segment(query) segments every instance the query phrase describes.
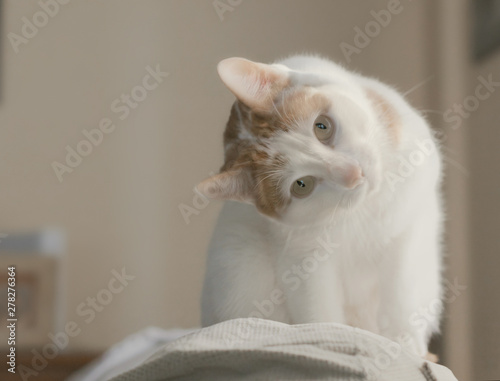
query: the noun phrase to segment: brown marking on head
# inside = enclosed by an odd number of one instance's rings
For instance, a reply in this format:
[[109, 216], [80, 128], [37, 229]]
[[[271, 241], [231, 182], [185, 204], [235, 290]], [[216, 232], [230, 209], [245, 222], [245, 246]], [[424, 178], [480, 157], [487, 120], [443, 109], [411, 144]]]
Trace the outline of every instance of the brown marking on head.
[[286, 159], [280, 155], [270, 157], [267, 153], [257, 151], [254, 155], [252, 167], [256, 183], [254, 190], [256, 196], [255, 201], [256, 207], [264, 214], [269, 216], [278, 217], [291, 201], [290, 195], [285, 196], [280, 188], [280, 183], [281, 177], [279, 171], [283, 171], [286, 164]]
[[399, 115], [396, 111], [394, 107], [382, 96], [377, 92], [371, 89], [367, 89], [366, 92], [368, 97], [372, 103], [374, 108], [383, 125], [385, 125], [387, 129], [388, 134], [396, 146], [400, 142], [401, 136], [401, 120]]
[[266, 215], [279, 218], [280, 214], [291, 201], [290, 195], [282, 191], [280, 170], [285, 170], [286, 158], [279, 153], [270, 154], [270, 139], [277, 134], [298, 128], [298, 123], [310, 119], [316, 113], [324, 113], [330, 108], [330, 100], [310, 87], [296, 88], [292, 86], [287, 72], [277, 67], [261, 64], [238, 58], [233, 58], [220, 62], [218, 69], [222, 80], [238, 99], [233, 105], [224, 135], [225, 162], [218, 174], [202, 182], [198, 187], [200, 191], [214, 198], [238, 200], [255, 204], [259, 211]]
[[272, 112], [263, 113], [254, 111], [238, 100], [233, 104], [230, 115], [224, 134], [225, 162], [223, 169], [229, 166], [238, 156], [238, 152], [245, 146], [263, 142], [279, 132], [285, 132], [297, 127], [297, 123], [307, 119], [316, 113], [326, 113], [330, 106], [330, 102], [328, 98], [320, 93], [312, 92], [310, 88], [297, 89], [287, 88], [282, 91], [273, 101], [273, 107]]
[[309, 89], [288, 89], [274, 101], [273, 113], [255, 112], [239, 101], [234, 102], [224, 135], [225, 157], [225, 162], [221, 169], [221, 173], [241, 170], [246, 173], [248, 182], [244, 193], [252, 196], [252, 201], [263, 214], [275, 217], [279, 217], [280, 212], [291, 202], [290, 197], [283, 194], [280, 183], [281, 177], [279, 172], [285, 168], [286, 159], [278, 153], [272, 156], [267, 149], [269, 145], [269, 139], [280, 132], [285, 132], [298, 128], [297, 124], [304, 120], [311, 119], [312, 115], [326, 112], [330, 106], [330, 102], [328, 98]]

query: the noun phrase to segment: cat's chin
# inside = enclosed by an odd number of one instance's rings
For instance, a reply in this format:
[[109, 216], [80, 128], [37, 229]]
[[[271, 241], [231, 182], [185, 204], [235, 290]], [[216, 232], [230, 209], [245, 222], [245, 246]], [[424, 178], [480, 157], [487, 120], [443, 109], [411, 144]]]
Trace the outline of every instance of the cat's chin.
[[310, 205], [302, 207], [296, 207], [277, 218], [268, 217], [277, 222], [295, 228], [305, 228], [309, 227], [320, 226], [338, 221], [347, 218], [351, 215], [355, 214], [358, 209], [363, 207], [364, 202], [369, 194], [371, 194], [371, 188], [367, 182], [365, 182], [354, 189], [340, 193], [338, 192], [328, 195], [323, 193], [322, 200], [316, 205]]
[[354, 189], [346, 193], [342, 200], [341, 205], [340, 205], [345, 212], [348, 213], [355, 210], [361, 206], [366, 197], [373, 189], [368, 181], [364, 182]]

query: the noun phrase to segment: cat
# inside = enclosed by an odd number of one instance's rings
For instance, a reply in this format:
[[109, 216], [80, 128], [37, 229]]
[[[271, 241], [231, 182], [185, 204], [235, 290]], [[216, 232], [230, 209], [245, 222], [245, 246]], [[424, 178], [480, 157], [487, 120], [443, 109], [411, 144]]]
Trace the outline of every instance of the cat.
[[438, 331], [442, 306], [441, 265], [443, 211], [440, 191], [442, 163], [439, 147], [426, 120], [396, 90], [381, 82], [349, 71], [334, 62], [315, 56], [297, 55], [272, 64], [256, 63], [243, 58], [228, 58], [218, 64], [218, 73], [223, 83], [236, 96], [224, 134], [225, 161], [219, 173], [201, 182], [196, 189], [208, 198], [225, 200], [209, 247], [206, 274], [202, 296], [202, 325], [207, 326], [233, 318], [258, 317], [293, 324], [321, 322], [337, 322], [368, 330], [400, 342], [417, 355], [425, 356], [430, 336]]

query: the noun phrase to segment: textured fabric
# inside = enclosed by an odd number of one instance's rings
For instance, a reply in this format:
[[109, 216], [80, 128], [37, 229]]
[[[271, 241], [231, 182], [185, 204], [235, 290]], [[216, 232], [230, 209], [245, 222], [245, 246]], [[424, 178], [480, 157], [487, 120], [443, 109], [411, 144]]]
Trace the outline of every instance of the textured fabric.
[[110, 348], [101, 356], [76, 372], [64, 381], [106, 381], [113, 377], [132, 369], [141, 364], [155, 353], [166, 344], [175, 340], [180, 337], [195, 331], [195, 329], [174, 329], [166, 330], [155, 327], [149, 327], [127, 337], [123, 340]]
[[448, 369], [431, 363], [424, 367], [424, 360], [401, 349], [400, 345], [385, 338], [366, 331], [334, 323], [321, 323], [297, 325], [289, 325], [267, 320], [249, 318], [232, 320], [201, 329], [166, 345], [140, 366], [112, 379], [116, 381], [211, 380], [364, 380], [430, 381], [434, 380], [451, 381], [456, 379]]

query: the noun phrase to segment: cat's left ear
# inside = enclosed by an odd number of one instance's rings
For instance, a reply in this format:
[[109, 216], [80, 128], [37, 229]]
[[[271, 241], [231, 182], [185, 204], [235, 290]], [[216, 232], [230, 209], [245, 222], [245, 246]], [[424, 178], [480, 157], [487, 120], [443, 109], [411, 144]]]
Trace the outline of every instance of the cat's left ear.
[[242, 58], [227, 58], [219, 63], [217, 69], [221, 79], [231, 92], [242, 102], [247, 106], [256, 111], [270, 112], [273, 107], [273, 100], [279, 92], [289, 85], [290, 79], [289, 72], [284, 68], [277, 65], [271, 65], [253, 62]]
[[251, 183], [249, 176], [245, 170], [240, 168], [241, 169], [231, 169], [212, 176], [204, 180], [196, 187], [199, 192], [209, 198], [223, 200], [231, 200], [249, 203], [253, 203], [253, 195]]

